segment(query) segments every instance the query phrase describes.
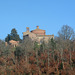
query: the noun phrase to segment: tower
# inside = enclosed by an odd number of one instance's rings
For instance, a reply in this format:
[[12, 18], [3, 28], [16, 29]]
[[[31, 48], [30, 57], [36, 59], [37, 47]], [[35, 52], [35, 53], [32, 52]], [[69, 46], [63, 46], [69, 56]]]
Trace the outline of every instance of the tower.
[[28, 26], [27, 28], [26, 26], [26, 32], [29, 32], [30, 31]]

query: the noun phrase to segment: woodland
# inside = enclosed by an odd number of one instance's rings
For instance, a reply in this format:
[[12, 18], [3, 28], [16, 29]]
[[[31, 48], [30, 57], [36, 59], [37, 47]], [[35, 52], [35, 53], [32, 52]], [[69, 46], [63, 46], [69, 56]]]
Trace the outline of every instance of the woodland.
[[[67, 25], [63, 25], [61, 29], [58, 32], [58, 36], [55, 36], [54, 39], [49, 39], [48, 43], [47, 44], [44, 40], [39, 46], [38, 43], [39, 42], [33, 41], [29, 38], [25, 38], [25, 40], [20, 39], [19, 35], [18, 35], [16, 30], [15, 28], [11, 30], [11, 33], [6, 36], [5, 41], [1, 40], [0, 41], [0, 75], [75, 75], [75, 32], [71, 27]], [[14, 47], [9, 44], [10, 39], [11, 40], [20, 41], [19, 46]], [[8, 44], [6, 47], [5, 42], [8, 42]]]

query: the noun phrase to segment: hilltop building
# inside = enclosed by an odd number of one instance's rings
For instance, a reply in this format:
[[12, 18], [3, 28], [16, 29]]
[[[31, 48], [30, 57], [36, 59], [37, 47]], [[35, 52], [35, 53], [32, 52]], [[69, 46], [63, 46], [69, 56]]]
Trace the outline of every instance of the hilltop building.
[[27, 37], [31, 38], [33, 41], [37, 41], [37, 42], [41, 43], [43, 39], [45, 42], [48, 42], [49, 39], [54, 38], [54, 35], [46, 35], [46, 31], [41, 29], [40, 30], [38, 25], [37, 28], [34, 30], [30, 31], [29, 27], [26, 27], [26, 32], [23, 32], [23, 39], [25, 39]]
[[9, 44], [15, 47], [19, 45], [19, 41], [11, 40], [10, 39]]
[[10, 39], [9, 43], [5, 42], [6, 47], [8, 44], [12, 46], [13, 47], [19, 46], [19, 41], [11, 40]]

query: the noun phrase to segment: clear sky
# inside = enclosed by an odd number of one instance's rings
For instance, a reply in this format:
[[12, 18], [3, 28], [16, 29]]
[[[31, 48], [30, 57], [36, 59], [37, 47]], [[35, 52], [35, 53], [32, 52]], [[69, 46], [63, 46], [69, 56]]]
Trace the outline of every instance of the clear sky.
[[30, 31], [31, 30], [35, 29], [38, 24], [40, 27], [40, 29], [42, 29], [46, 30], [46, 34], [49, 35], [49, 34], [51, 35], [52, 34], [57, 35], [57, 33], [60, 29], [62, 26], [63, 25], [67, 24], [68, 25], [74, 29], [75, 31], [75, 0], [0, 0], [0, 39], [4, 40], [8, 33], [9, 35], [10, 33], [12, 28], [16, 28], [17, 31], [21, 38], [22, 38], [23, 34], [21, 33], [26, 31], [26, 27], [30, 27]]

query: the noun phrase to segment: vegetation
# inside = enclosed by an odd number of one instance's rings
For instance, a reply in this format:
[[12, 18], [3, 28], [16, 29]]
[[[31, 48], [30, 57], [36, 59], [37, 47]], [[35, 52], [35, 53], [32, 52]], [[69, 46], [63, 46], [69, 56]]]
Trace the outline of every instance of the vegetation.
[[[58, 31], [58, 37], [55, 37], [55, 39], [49, 39], [49, 42], [47, 43], [46, 44], [43, 40], [41, 44], [42, 45], [38, 45], [38, 42], [34, 42], [29, 38], [24, 38], [26, 39], [22, 41], [19, 46], [18, 46], [14, 48], [13, 49], [11, 45], [9, 45], [5, 46], [5, 42], [1, 40], [0, 41], [0, 75], [74, 75], [75, 69], [75, 41], [74, 34], [75, 36], [73, 29], [70, 27], [66, 25], [64, 25], [61, 29], [59, 33]], [[16, 40], [15, 37], [16, 34], [17, 36], [17, 33], [15, 34], [12, 33], [16, 33], [12, 31], [7, 38], [7, 39], [11, 40], [9, 38], [9, 36]]]
[[6, 42], [9, 42], [10, 40], [21, 41], [21, 40], [18, 34], [17, 33], [16, 29], [14, 27], [11, 31], [10, 35], [9, 33], [8, 35], [5, 39]]

